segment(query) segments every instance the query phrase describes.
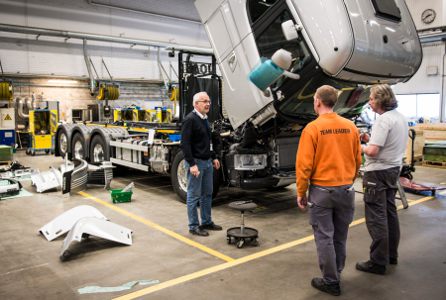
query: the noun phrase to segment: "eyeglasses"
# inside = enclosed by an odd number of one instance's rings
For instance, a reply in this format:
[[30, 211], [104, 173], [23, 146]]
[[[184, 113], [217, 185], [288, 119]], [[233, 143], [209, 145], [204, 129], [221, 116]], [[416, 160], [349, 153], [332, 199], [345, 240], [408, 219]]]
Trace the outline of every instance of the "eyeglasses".
[[201, 102], [207, 104], [211, 104], [211, 101], [209, 100], [200, 100], [195, 102]]

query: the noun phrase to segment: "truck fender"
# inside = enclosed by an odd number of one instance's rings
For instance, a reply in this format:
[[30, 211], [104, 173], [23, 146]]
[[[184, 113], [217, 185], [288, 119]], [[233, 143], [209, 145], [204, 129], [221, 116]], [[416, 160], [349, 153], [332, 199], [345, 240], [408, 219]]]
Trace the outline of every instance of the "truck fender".
[[68, 232], [79, 219], [86, 217], [93, 217], [101, 219], [108, 220], [99, 210], [94, 207], [87, 205], [80, 205], [64, 212], [49, 222], [39, 229], [39, 231], [48, 241], [52, 241], [58, 237], [63, 235]]
[[64, 241], [62, 249], [60, 253], [60, 260], [63, 261], [67, 260], [71, 254], [69, 250], [70, 246], [75, 242], [81, 243], [82, 237], [91, 235], [112, 241], [126, 245], [132, 245], [132, 230], [117, 224], [101, 219], [93, 217], [85, 217], [78, 220], [74, 225], [66, 237]]

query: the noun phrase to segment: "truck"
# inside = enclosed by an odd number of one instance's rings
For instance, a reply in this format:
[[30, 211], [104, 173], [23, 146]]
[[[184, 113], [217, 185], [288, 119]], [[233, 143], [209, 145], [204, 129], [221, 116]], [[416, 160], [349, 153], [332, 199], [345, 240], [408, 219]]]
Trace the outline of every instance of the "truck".
[[[56, 134], [56, 154], [73, 158], [83, 158], [93, 163], [108, 160], [115, 164], [134, 169], [170, 176], [173, 188], [183, 202], [186, 198], [187, 174], [180, 145], [181, 121], [192, 108], [192, 96], [199, 91], [207, 91], [212, 101], [209, 117], [214, 137], [220, 141], [216, 150], [222, 166], [218, 172], [214, 172], [214, 197], [222, 185], [239, 187], [243, 189], [276, 188], [287, 186], [295, 181], [295, 159], [301, 132], [305, 125], [317, 117], [313, 110], [313, 94], [320, 85], [329, 84], [339, 90], [339, 99], [334, 108], [338, 114], [351, 119], [358, 117], [369, 98], [369, 86], [376, 83], [394, 84], [407, 81], [416, 73], [422, 61], [422, 50], [414, 23], [404, 0], [338, 0], [322, 1], [300, 0], [196, 0], [195, 4], [213, 49], [213, 55], [180, 51], [178, 55], [180, 110], [179, 118], [169, 123], [127, 122], [89, 126], [80, 124], [60, 125]], [[292, 64], [288, 71], [300, 75], [293, 78], [281, 76], [265, 90], [258, 89], [248, 78], [251, 71], [275, 53], [280, 48], [292, 53]]]

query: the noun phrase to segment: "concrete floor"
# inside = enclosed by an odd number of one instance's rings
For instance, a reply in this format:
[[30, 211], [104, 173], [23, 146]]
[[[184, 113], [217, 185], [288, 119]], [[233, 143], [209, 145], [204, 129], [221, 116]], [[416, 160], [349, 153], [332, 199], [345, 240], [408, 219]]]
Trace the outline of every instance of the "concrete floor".
[[[308, 214], [298, 210], [295, 203], [295, 190], [293, 186], [277, 191], [243, 191], [233, 188], [222, 188], [213, 209], [213, 220], [225, 228], [239, 225], [239, 214], [226, 206], [233, 200], [253, 200], [260, 206], [255, 212], [247, 214], [246, 224], [260, 230], [259, 246], [240, 249], [226, 243], [226, 232], [211, 232], [210, 237], [196, 237], [188, 234], [185, 205], [178, 201], [167, 178], [131, 171], [112, 181], [112, 188], [122, 187], [132, 181], [136, 183], [132, 203], [111, 204], [109, 193], [100, 187], [89, 188], [84, 195], [63, 196], [58, 192], [37, 194], [27, 181], [24, 185], [34, 196], [0, 201], [0, 299], [109, 299], [119, 297], [130, 299], [140, 296], [144, 299], [326, 299], [333, 298], [310, 287], [311, 277], [320, 276], [311, 228], [308, 224]], [[342, 298], [350, 299], [446, 299], [446, 201], [445, 196], [429, 200], [424, 196], [406, 194], [410, 200], [423, 199], [406, 210], [399, 210], [402, 234], [399, 265], [390, 267], [386, 276], [367, 274], [355, 270], [354, 266], [357, 261], [367, 259], [370, 238], [362, 219], [364, 214], [361, 194], [357, 194], [355, 218], [357, 224], [351, 228], [348, 241], [348, 256], [342, 279]], [[93, 237], [72, 248], [73, 258], [63, 263], [58, 259], [64, 237], [49, 242], [37, 232], [40, 227], [66, 210], [82, 204], [94, 206], [112, 221], [133, 230], [133, 246], [124, 246]], [[79, 294], [77, 289], [88, 286], [119, 286], [132, 280], [159, 280], [160, 284], [149, 286], [136, 285], [130, 290], [109, 293]], [[21, 151], [15, 156], [22, 164], [46, 171], [49, 165], [59, 165], [63, 160], [50, 155], [26, 156]], [[418, 167], [414, 175], [417, 180], [446, 184], [446, 169]]]

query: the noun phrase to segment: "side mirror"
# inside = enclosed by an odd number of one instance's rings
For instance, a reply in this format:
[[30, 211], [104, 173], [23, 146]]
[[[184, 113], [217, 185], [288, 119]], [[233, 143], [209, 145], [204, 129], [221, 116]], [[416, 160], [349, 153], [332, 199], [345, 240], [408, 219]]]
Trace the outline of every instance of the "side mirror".
[[283, 33], [286, 40], [289, 41], [294, 40], [298, 38], [298, 32], [303, 29], [301, 25], [295, 25], [293, 21], [291, 20], [287, 20], [289, 21], [286, 21], [281, 24], [282, 30]]

